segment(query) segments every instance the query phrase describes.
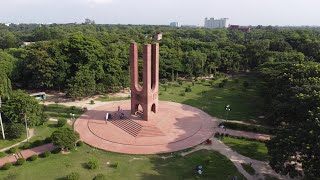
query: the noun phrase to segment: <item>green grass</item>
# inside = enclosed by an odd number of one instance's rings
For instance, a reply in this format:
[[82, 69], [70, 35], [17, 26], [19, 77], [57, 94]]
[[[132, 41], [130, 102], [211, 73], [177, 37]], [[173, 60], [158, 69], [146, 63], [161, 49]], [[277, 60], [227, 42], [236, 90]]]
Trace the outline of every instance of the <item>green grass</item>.
[[262, 126], [257, 126], [244, 124], [234, 123], [231, 121], [227, 121], [229, 122], [223, 122], [224, 126], [228, 128], [229, 129], [244, 131], [256, 133], [265, 134], [274, 134], [274, 130], [270, 128]]
[[[53, 154], [46, 158], [40, 158], [33, 162], [27, 162], [21, 166], [15, 166], [8, 170], [0, 170], [0, 179], [3, 179], [11, 175], [15, 175], [17, 180], [30, 179], [40, 179], [44, 180], [51, 179], [62, 179], [68, 174], [72, 172], [79, 172], [82, 180], [87, 180], [91, 179], [98, 174], [102, 173], [106, 175], [108, 179], [126, 180], [128, 179], [132, 180], [139, 179], [149, 180], [176, 179], [225, 179], [227, 180], [236, 175], [240, 179], [245, 179], [237, 170], [230, 160], [217, 152], [204, 150], [192, 153], [184, 157], [176, 156], [164, 160], [158, 155], [125, 155], [97, 150], [85, 145], [73, 151], [69, 154]], [[91, 157], [99, 160], [100, 166], [94, 170], [88, 170], [85, 165]], [[197, 175], [195, 168], [199, 165], [203, 165], [203, 175]], [[118, 162], [118, 168], [110, 167], [107, 163], [111, 164], [117, 162]]]
[[35, 133], [33, 137], [30, 140], [30, 142], [33, 142], [37, 140], [42, 140], [46, 139], [46, 138], [51, 136], [52, 133], [56, 130], [57, 130], [58, 127], [56, 126], [57, 122], [49, 121], [44, 124], [44, 125], [36, 127], [34, 133]]
[[1, 149], [11, 146], [24, 140], [25, 138], [26, 140], [26, 134], [24, 133], [20, 138], [14, 139], [7, 139], [3, 140], [2, 138], [2, 134], [1, 136], [0, 145], [0, 149]]
[[255, 175], [255, 169], [249, 164], [241, 163], [241, 165], [245, 171], [251, 175]]
[[[56, 130], [55, 124], [58, 122], [47, 121], [44, 125], [33, 127], [34, 129], [34, 135], [30, 140], [30, 142], [33, 142], [37, 140], [42, 140], [50, 136], [51, 136], [52, 132]], [[2, 140], [0, 142], [0, 149], [8, 147], [22, 141], [22, 140], [26, 139], [26, 134], [25, 134], [20, 137], [21, 138], [16, 139]]]
[[107, 96], [103, 96], [96, 99], [96, 101], [106, 102], [109, 101], [114, 101], [127, 100], [131, 98], [129, 97], [113, 97]]
[[[191, 82], [184, 82], [182, 86], [177, 83], [169, 84], [166, 92], [164, 85], [160, 85], [160, 100], [172, 101], [189, 105], [203, 110], [209, 114], [216, 117], [224, 119], [233, 120], [241, 120], [246, 121], [259, 120], [258, 117], [262, 115], [262, 110], [263, 103], [256, 89], [255, 85], [256, 81], [251, 77], [247, 76], [237, 77], [237, 81], [234, 79], [229, 79], [225, 86], [223, 88], [219, 88], [218, 85], [221, 81], [221, 79], [214, 82], [213, 86], [210, 86], [209, 81], [203, 82], [197, 81], [193, 87]], [[180, 95], [189, 85], [193, 92], [186, 92], [185, 96]], [[225, 106], [229, 104], [231, 106], [231, 110], [227, 118]], [[244, 81], [248, 81], [251, 85], [246, 89], [242, 86]]]
[[240, 154], [244, 156], [250, 157], [250, 158], [258, 160], [265, 161], [269, 160], [268, 151], [266, 146], [265, 143], [252, 140], [242, 139], [235, 138], [231, 137], [224, 137], [222, 141], [232, 149]]
[[44, 108], [45, 113], [51, 118], [59, 119], [60, 118], [70, 118], [70, 113], [74, 113], [75, 114], [75, 118], [77, 118], [83, 113], [81, 109], [77, 107], [68, 107], [63, 105], [57, 104], [50, 104]]

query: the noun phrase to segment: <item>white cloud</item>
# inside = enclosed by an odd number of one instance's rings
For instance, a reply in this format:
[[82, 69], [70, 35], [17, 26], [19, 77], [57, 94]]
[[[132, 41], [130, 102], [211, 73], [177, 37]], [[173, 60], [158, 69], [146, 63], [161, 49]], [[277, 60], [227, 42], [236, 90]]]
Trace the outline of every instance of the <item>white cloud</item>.
[[113, 0], [88, 0], [89, 3], [98, 4], [105, 4], [112, 3]]

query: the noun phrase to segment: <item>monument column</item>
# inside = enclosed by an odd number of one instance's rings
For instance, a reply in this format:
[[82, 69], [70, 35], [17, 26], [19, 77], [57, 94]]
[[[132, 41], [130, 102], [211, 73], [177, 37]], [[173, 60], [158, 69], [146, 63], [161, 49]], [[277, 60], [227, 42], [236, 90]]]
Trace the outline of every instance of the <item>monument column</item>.
[[130, 64], [131, 86], [131, 114], [135, 115], [138, 110], [140, 104], [143, 110], [143, 119], [147, 121], [152, 119], [152, 114], [157, 112], [158, 106], [159, 72], [159, 43], [154, 44], [150, 44], [144, 45], [143, 50], [143, 78], [142, 76], [143, 82], [143, 87], [141, 87], [139, 83], [138, 70], [138, 47], [136, 43], [132, 43], [130, 50]]

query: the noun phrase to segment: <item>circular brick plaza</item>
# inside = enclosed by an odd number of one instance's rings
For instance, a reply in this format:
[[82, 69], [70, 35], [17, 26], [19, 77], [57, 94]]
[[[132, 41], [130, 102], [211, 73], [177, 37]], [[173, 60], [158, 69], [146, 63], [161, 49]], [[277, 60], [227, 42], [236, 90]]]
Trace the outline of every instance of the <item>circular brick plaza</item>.
[[[198, 109], [190, 106], [177, 103], [160, 101], [159, 104], [159, 110], [157, 114], [153, 114], [152, 120], [148, 121], [141, 120], [139, 114], [135, 115], [130, 115], [130, 101], [118, 101], [116, 102], [111, 102], [105, 105], [89, 110], [77, 119], [74, 125], [75, 130], [80, 134], [81, 140], [90, 145], [99, 149], [121, 153], [132, 154], [155, 154], [172, 152], [189, 148], [197, 145], [205, 141], [211, 137], [213, 133], [213, 128], [217, 126], [217, 121], [209, 115]], [[111, 114], [113, 118], [106, 121], [105, 119], [107, 113]], [[118, 111], [119, 106], [121, 110]]]

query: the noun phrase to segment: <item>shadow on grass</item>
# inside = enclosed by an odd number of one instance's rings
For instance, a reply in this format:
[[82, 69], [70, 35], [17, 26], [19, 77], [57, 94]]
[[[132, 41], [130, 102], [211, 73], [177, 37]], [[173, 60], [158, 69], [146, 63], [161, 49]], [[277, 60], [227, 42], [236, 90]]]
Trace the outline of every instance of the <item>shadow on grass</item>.
[[229, 137], [225, 137], [223, 140], [224, 143], [229, 146], [234, 150], [240, 154], [241, 154], [244, 156], [249, 157], [253, 159], [264, 161], [268, 161], [269, 159], [268, 152], [266, 147], [264, 143], [256, 141], [251, 140], [239, 139]]
[[[237, 170], [230, 160], [229, 160], [224, 156], [214, 151], [203, 150], [196, 152], [192, 153], [184, 157], [178, 156], [174, 156], [168, 159], [164, 159], [157, 157], [151, 158], [150, 160], [153, 165], [153, 170], [157, 173], [151, 174], [143, 174], [141, 179], [146, 180], [151, 180], [174, 179], [230, 179], [235, 176], [237, 176], [239, 180], [241, 179], [245, 179]], [[203, 168], [203, 174], [199, 175], [197, 171], [197, 168], [200, 164]]]

